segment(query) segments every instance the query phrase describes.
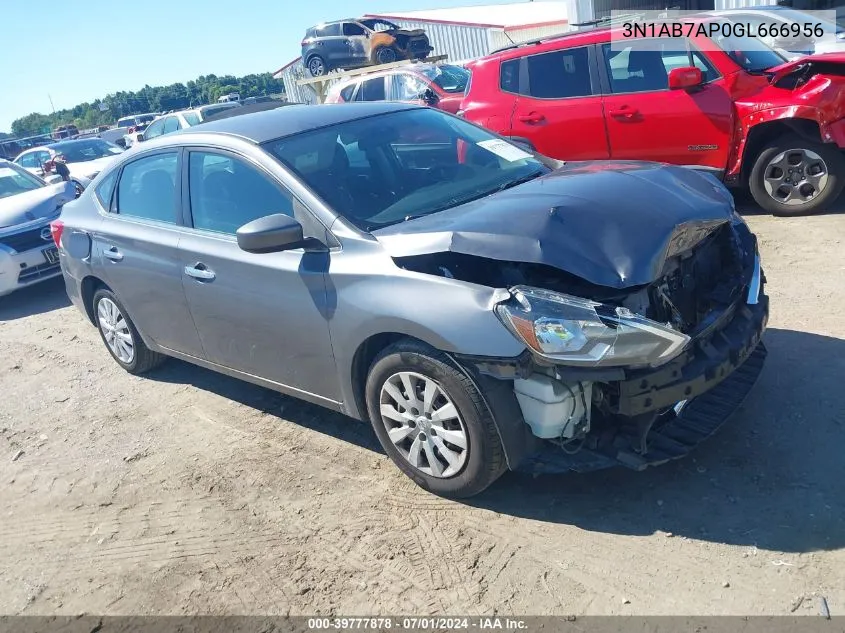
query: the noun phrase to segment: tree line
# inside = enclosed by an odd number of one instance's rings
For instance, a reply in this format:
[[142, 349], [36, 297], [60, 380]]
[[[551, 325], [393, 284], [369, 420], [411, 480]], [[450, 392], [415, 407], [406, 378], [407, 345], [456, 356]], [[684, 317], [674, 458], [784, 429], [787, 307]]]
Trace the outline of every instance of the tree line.
[[274, 79], [270, 73], [259, 73], [241, 77], [208, 75], [200, 76], [196, 80], [164, 86], [146, 86], [138, 91], [121, 91], [93, 101], [80, 104], [68, 109], [59, 110], [52, 114], [32, 113], [13, 121], [11, 131], [15, 138], [45, 133], [60, 125], [74, 124], [81, 130], [93, 128], [100, 125], [113, 125], [120, 117], [136, 114], [188, 108], [215, 102], [220, 96], [235, 92], [240, 94], [241, 98], [265, 95], [279, 95], [284, 93], [284, 86], [281, 80]]

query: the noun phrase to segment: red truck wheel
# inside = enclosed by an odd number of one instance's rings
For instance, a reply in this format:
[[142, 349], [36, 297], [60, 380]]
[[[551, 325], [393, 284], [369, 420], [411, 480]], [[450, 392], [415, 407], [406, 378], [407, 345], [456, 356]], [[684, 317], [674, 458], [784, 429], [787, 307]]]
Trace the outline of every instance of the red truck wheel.
[[755, 160], [750, 176], [749, 185], [752, 196], [759, 206], [777, 216], [794, 216], [808, 214], [824, 210], [839, 196], [845, 183], [845, 158], [836, 146], [812, 142], [797, 136], [786, 136], [775, 140], [766, 145]]

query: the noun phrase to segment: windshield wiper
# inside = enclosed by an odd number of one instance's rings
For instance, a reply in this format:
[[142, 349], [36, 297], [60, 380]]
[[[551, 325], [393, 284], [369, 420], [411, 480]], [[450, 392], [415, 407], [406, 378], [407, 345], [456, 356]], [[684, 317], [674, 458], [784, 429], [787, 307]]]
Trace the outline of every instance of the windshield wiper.
[[535, 179], [540, 176], [544, 173], [542, 170], [538, 170], [520, 178], [510, 181], [499, 186], [496, 190], [497, 192], [505, 190], [525, 183]]

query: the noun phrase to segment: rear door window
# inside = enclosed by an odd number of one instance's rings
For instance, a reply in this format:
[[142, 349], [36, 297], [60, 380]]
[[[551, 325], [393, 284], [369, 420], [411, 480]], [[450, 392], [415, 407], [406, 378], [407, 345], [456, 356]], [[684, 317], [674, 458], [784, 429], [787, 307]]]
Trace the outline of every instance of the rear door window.
[[382, 101], [386, 99], [385, 90], [385, 77], [379, 77], [364, 81], [361, 88], [362, 98], [363, 101]]
[[588, 96], [593, 94], [589, 64], [589, 56], [587, 47], [578, 47], [529, 56], [524, 59], [527, 66], [527, 85], [520, 85], [519, 93], [539, 99], [557, 99]]
[[325, 25], [317, 29], [317, 37], [322, 37], [339, 36], [341, 33], [340, 24], [334, 23], [336, 24], [331, 24]]
[[167, 152], [138, 159], [129, 163], [123, 168], [117, 188], [116, 210], [120, 215], [169, 223], [176, 223], [177, 209], [176, 191], [178, 152]]

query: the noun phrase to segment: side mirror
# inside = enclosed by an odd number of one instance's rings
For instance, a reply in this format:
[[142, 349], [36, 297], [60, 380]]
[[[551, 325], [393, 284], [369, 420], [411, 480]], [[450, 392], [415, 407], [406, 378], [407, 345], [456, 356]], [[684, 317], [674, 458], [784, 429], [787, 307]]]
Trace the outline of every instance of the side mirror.
[[421, 95], [421, 100], [427, 105], [432, 106], [436, 104], [439, 100], [438, 96], [434, 90], [430, 88], [426, 88]]
[[245, 251], [255, 253], [264, 253], [284, 251], [301, 246], [304, 240], [302, 226], [295, 218], [282, 214], [272, 214], [252, 221], [240, 227], [236, 232], [237, 242], [240, 248]]
[[703, 76], [700, 68], [692, 67], [687, 67], [677, 68], [670, 71], [668, 77], [668, 81], [669, 89], [673, 90], [680, 89], [686, 89], [701, 85], [703, 82]]

